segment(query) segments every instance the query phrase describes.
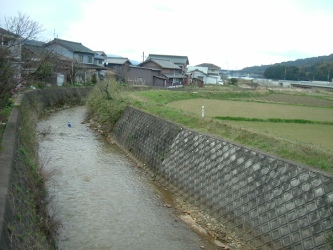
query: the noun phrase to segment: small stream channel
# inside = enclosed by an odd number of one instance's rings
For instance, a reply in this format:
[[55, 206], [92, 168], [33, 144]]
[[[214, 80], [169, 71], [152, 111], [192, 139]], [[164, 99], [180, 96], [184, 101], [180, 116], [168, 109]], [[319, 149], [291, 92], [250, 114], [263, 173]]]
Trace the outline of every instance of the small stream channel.
[[[39, 121], [37, 128], [39, 139], [39, 156], [44, 165], [46, 173], [51, 176], [47, 182], [48, 192], [51, 198], [50, 209], [50, 215], [61, 223], [58, 233], [57, 245], [60, 250], [73, 249], [85, 249], [144, 250], [167, 249], [173, 250], [218, 249], [209, 239], [192, 231], [176, 214], [174, 209], [164, 205], [168, 202], [164, 193], [152, 183], [145, 173], [134, 164], [117, 146], [108, 144], [84, 123], [86, 108], [82, 106], [61, 111], [54, 114], [47, 119]], [[70, 121], [71, 127], [67, 126]]]

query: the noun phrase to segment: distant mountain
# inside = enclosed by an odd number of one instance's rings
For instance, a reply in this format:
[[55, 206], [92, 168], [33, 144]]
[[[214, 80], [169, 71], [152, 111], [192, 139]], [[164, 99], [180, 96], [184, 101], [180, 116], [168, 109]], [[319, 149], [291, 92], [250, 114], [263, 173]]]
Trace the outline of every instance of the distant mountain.
[[316, 65], [322, 64], [326, 62], [333, 62], [333, 54], [331, 54], [327, 56], [321, 56], [308, 58], [302, 59], [298, 59], [294, 61], [288, 61], [269, 65], [253, 66], [244, 68], [240, 71], [251, 73], [263, 74], [268, 67], [277, 66], [288, 66], [290, 67], [294, 66], [300, 68], [310, 67]]
[[130, 60], [133, 65], [137, 65], [141, 63], [140, 62], [133, 60], [130, 59]]
[[[128, 57], [125, 57], [113, 54], [107, 54], [108, 57], [115, 57], [126, 58]], [[140, 62], [133, 60], [129, 59], [132, 64], [134, 65], [138, 65]]]
[[118, 55], [112, 54], [107, 54], [107, 57], [116, 57], [123, 58], [123, 57]]

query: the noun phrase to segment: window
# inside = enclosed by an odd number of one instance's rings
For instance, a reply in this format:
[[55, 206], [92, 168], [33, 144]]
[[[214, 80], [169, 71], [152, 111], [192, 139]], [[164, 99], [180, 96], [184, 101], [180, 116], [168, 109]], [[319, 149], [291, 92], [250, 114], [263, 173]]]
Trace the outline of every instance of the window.
[[4, 46], [8, 46], [9, 42], [8, 44], [8, 41], [3, 41], [2, 44]]
[[88, 63], [92, 63], [92, 56], [88, 56]]
[[78, 56], [79, 62], [83, 62], [83, 55], [80, 55]]

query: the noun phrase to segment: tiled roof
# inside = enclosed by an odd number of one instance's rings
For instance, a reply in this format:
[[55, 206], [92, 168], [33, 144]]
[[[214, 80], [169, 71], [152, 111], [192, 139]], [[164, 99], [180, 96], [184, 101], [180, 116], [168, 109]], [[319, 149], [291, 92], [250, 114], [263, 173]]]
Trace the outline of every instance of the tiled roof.
[[25, 44], [24, 47], [28, 49], [38, 55], [43, 54], [45, 52], [45, 48], [41, 46], [40, 46]]
[[100, 56], [106, 57], [107, 56], [104, 51], [93, 51]]
[[181, 64], [185, 65], [189, 64], [189, 61], [187, 56], [182, 56], [168, 55], [150, 54], [149, 55], [147, 58], [147, 60], [151, 59], [168, 60], [176, 64]]
[[64, 40], [56, 38], [54, 40], [48, 43], [49, 44], [56, 43], [64, 47], [73, 52], [79, 52], [83, 53], [94, 54], [94, 53], [95, 52], [90, 49], [81, 44], [81, 43]]
[[206, 67], [210, 69], [222, 69], [220, 67], [213, 64], [207, 63], [201, 63], [203, 64], [195, 65], [201, 67]]
[[41, 47], [45, 45], [45, 42], [38, 41], [34, 40], [25, 40], [24, 43], [26, 45], [39, 46]]
[[43, 54], [45, 51], [45, 46], [44, 48], [45, 43], [40, 41], [32, 40], [27, 40], [25, 41], [24, 41], [23, 45], [30, 50], [38, 55], [41, 54]]
[[140, 64], [139, 64], [140, 66], [143, 65], [148, 62], [151, 61], [155, 63], [161, 67], [161, 68], [168, 69], [178, 69], [178, 70], [181, 68], [169, 60], [152, 59], [150, 59], [152, 58], [148, 59]]
[[167, 60], [153, 59], [152, 61], [154, 62], [163, 68], [172, 69], [180, 69], [180, 67], [172, 62], [172, 61]]
[[7, 30], [0, 27], [0, 35], [6, 35], [13, 36], [17, 36], [17, 35]]
[[197, 70], [202, 72], [206, 74], [208, 74], [208, 67], [198, 66], [189, 66], [187, 71], [190, 72]]
[[106, 62], [110, 64], [119, 64], [121, 65], [126, 63], [127, 61], [131, 66], [131, 63], [128, 58], [118, 57], [107, 57]]
[[81, 63], [80, 66], [82, 66], [86, 68], [101, 70], [106, 70], [109, 68], [104, 67], [94, 64]]

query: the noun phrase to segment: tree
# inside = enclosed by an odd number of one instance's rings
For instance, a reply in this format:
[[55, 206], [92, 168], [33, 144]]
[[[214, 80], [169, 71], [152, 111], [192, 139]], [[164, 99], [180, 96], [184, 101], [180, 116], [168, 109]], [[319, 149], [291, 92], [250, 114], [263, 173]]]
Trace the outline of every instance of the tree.
[[44, 30], [42, 27], [42, 25], [35, 21], [31, 20], [29, 16], [20, 12], [19, 12], [17, 17], [6, 17], [5, 20], [5, 29], [15, 35], [14, 44], [13, 42], [12, 46], [16, 46], [21, 44], [25, 42], [23, 41], [30, 40], [35, 40], [38, 38], [39, 34], [43, 32]]
[[62, 59], [59, 53], [53, 48], [46, 48], [42, 42], [30, 41], [25, 43], [22, 47], [22, 77], [27, 80], [31, 80], [40, 82], [49, 83], [53, 78], [55, 72], [63, 71], [69, 67], [69, 63]]
[[95, 85], [96, 83], [97, 85], [97, 77], [96, 73], [94, 73], [91, 78], [91, 83]]
[[229, 81], [231, 85], [233, 85], [237, 86], [237, 82], [239, 81], [235, 78], [231, 78]]
[[21, 78], [21, 45], [26, 41], [30, 39], [37, 39], [38, 35], [43, 31], [42, 26], [38, 22], [31, 20], [29, 16], [18, 12], [18, 16], [14, 17], [9, 17], [5, 18], [5, 29], [0, 28], [1, 49], [0, 47], [0, 100], [2, 100], [0, 104], [0, 109], [6, 104], [12, 93], [15, 89], [18, 83], [22, 83], [24, 79]]
[[257, 82], [255, 82], [252, 80], [248, 81], [245, 81], [245, 84], [249, 86], [250, 88], [251, 86], [251, 89], [255, 90], [261, 85]]

